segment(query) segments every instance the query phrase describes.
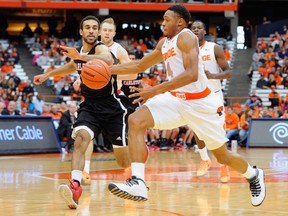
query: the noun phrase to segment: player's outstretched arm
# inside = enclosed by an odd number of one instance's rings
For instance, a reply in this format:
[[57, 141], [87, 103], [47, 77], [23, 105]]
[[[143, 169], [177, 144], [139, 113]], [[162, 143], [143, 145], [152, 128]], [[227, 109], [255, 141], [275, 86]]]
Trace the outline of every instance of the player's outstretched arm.
[[163, 46], [164, 39], [161, 39], [155, 49], [150, 53], [146, 55], [140, 60], [127, 62], [127, 63], [115, 65], [111, 65], [110, 68], [111, 74], [131, 74], [140, 73], [144, 71], [154, 65], [162, 61], [163, 61], [161, 50], [162, 44]]
[[76, 71], [76, 67], [73, 61], [70, 61], [70, 62], [64, 65], [49, 72], [46, 72], [46, 73], [34, 76], [33, 81], [33, 82], [35, 85], [39, 85], [46, 81], [49, 77], [60, 76], [64, 76], [68, 74], [70, 74]]

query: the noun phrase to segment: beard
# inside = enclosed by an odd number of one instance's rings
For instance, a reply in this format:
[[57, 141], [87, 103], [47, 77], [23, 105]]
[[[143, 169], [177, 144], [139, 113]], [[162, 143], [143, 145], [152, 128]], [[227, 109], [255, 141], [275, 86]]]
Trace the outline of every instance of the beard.
[[84, 37], [83, 39], [85, 43], [90, 44], [88, 45], [92, 45], [96, 43], [97, 39], [98, 38], [96, 38], [92, 40], [89, 39]]

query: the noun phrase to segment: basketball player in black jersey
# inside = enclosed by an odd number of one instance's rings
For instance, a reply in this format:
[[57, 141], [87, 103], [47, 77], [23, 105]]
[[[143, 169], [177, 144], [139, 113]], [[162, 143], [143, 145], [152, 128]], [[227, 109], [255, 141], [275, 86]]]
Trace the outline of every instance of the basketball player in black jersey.
[[[102, 131], [113, 145], [122, 146], [123, 148], [114, 149], [114, 154], [119, 165], [123, 167], [130, 167], [130, 162], [128, 152], [126, 136], [126, 125], [124, 120], [127, 112], [125, 108], [116, 97], [117, 92], [117, 87], [116, 76], [112, 75], [109, 83], [101, 89], [97, 90], [90, 89], [82, 83], [80, 85], [81, 93], [85, 99], [80, 105], [78, 111], [78, 116], [73, 128], [72, 136], [75, 141], [72, 162], [72, 170], [71, 175], [72, 179], [69, 186], [65, 184], [59, 185], [59, 192], [70, 209], [77, 209], [79, 199], [82, 193], [82, 189], [80, 185], [82, 177], [82, 173], [84, 166], [85, 152], [90, 141]], [[72, 48], [61, 46], [59, 47], [64, 50], [65, 55], [73, 60], [61, 67], [44, 74], [38, 75], [34, 77], [34, 84], [39, 85], [46, 81], [50, 77], [58, 75], [62, 75], [71, 74], [77, 70], [80, 75], [83, 64], [90, 60], [95, 58], [103, 60], [110, 66], [113, 62], [113, 58], [107, 46], [102, 43], [97, 41], [100, 24], [99, 20], [93, 16], [86, 16], [80, 23], [80, 34], [82, 38], [83, 47], [79, 50]]]

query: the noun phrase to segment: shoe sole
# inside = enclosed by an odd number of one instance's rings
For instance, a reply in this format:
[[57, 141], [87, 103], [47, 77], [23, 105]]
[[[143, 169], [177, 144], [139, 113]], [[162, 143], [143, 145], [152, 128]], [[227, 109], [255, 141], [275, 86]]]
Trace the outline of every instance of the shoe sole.
[[67, 205], [70, 209], [77, 209], [77, 205], [78, 206], [76, 202], [75, 202], [73, 198], [73, 194], [68, 185], [64, 184], [63, 184], [59, 186], [58, 190], [61, 196]]
[[266, 190], [265, 179], [265, 175], [263, 169], [262, 171], [263, 177], [264, 191], [264, 196], [262, 200], [259, 204], [255, 205], [252, 203], [253, 206], [256, 207], [260, 206], [264, 201], [266, 197]]
[[109, 184], [108, 187], [109, 191], [118, 197], [125, 199], [131, 200], [134, 201], [147, 201], [148, 199], [144, 197], [140, 196], [135, 196], [128, 193], [127, 192], [120, 189], [114, 184]]

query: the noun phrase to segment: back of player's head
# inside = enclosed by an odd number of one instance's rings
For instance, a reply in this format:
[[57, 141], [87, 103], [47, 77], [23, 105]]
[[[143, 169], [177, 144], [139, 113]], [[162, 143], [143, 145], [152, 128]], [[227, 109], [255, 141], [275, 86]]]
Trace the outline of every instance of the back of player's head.
[[172, 6], [171, 6], [166, 10], [170, 10], [176, 13], [184, 19], [187, 24], [188, 24], [191, 19], [191, 15], [190, 13], [184, 6], [180, 5], [174, 5]]
[[100, 27], [100, 22], [98, 18], [92, 15], [89, 15], [85, 17], [81, 20], [80, 25], [80, 29], [84, 30], [83, 29], [83, 23], [88, 20], [93, 20], [97, 22], [98, 24], [98, 30]]

